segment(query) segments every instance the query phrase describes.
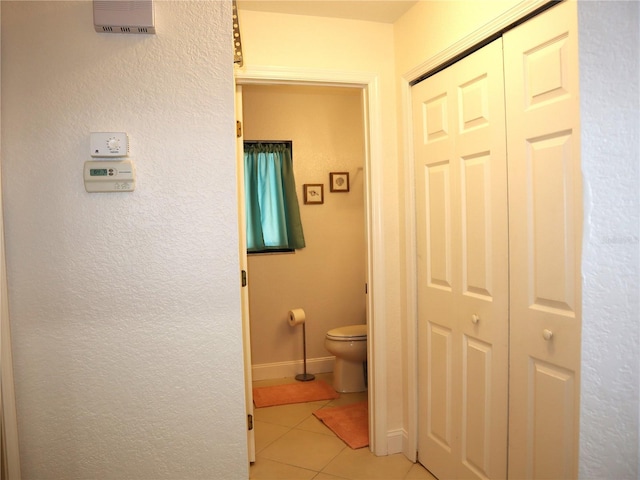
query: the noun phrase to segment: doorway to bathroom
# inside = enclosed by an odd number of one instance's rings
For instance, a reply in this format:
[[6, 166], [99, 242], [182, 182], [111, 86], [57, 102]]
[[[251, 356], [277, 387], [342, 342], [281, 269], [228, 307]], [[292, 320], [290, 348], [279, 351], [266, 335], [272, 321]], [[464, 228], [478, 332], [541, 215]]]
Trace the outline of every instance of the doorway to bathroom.
[[[333, 358], [324, 345], [325, 333], [333, 328], [366, 323], [366, 255], [364, 177], [365, 141], [361, 90], [355, 88], [300, 85], [246, 85], [242, 87], [243, 105], [243, 139], [245, 152], [267, 151], [270, 145], [280, 145], [289, 141], [296, 187], [296, 194], [306, 246], [287, 252], [249, 252], [247, 266], [248, 278], [252, 369], [254, 381], [296, 376], [305, 366], [300, 364], [306, 350], [306, 368], [311, 373], [325, 373], [333, 370]], [[306, 319], [304, 326], [306, 340], [304, 349], [302, 325], [289, 326], [288, 311], [301, 308]], [[276, 214], [262, 216], [265, 243], [269, 243], [268, 234], [277, 220]], [[245, 170], [245, 184], [250, 185], [260, 183], [258, 168]], [[261, 191], [266, 203], [267, 186], [277, 182], [264, 182]], [[337, 186], [337, 175], [342, 182]]]
[[[376, 288], [384, 289], [381, 264], [382, 244], [376, 211], [380, 209], [378, 202], [382, 179], [378, 160], [381, 156], [375, 141], [379, 136], [378, 102], [375, 77], [346, 75], [279, 71], [245, 71], [236, 73], [238, 115], [248, 108], [279, 115], [263, 103], [265, 94], [311, 96], [332, 100], [313, 107], [313, 116], [319, 122], [327, 122], [331, 103], [341, 98], [348, 104], [348, 109], [356, 111], [356, 119], [347, 131], [337, 131], [324, 137], [326, 151], [320, 159], [316, 150], [305, 148], [304, 143], [293, 138], [259, 138], [259, 140], [293, 140], [294, 169], [306, 162], [307, 167], [301, 175], [296, 169], [296, 181], [307, 245], [334, 245], [300, 271], [292, 275], [287, 288], [282, 288], [282, 272], [278, 275], [278, 263], [305, 263], [303, 253], [269, 255], [248, 259], [241, 247], [242, 269], [248, 272], [249, 285], [253, 285], [253, 272], [264, 281], [276, 270], [276, 278], [266, 282], [267, 287], [258, 295], [279, 296], [279, 308], [268, 302], [271, 313], [250, 311], [248, 288], [243, 289], [244, 316], [245, 370], [248, 414], [252, 413], [251, 387], [254, 374], [260, 379], [279, 376], [292, 376], [302, 369], [302, 331], [288, 326], [286, 314], [292, 308], [306, 308], [301, 303], [294, 303], [301, 294], [306, 295], [310, 303], [307, 313], [308, 369], [320, 372], [331, 368], [332, 359], [323, 347], [325, 331], [336, 326], [367, 322], [370, 340], [374, 331], [381, 330], [376, 347], [371, 340], [368, 346], [368, 384], [370, 449], [376, 454], [386, 454], [386, 394], [383, 381], [376, 381], [386, 370], [379, 354], [384, 354], [384, 317], [381, 306], [373, 294]], [[329, 295], [309, 287], [308, 277], [314, 277], [322, 283], [332, 286], [340, 282], [353, 292], [351, 300], [335, 300]], [[304, 204], [303, 194], [305, 185], [322, 185], [322, 203]], [[332, 174], [348, 174], [349, 188], [331, 192]], [[265, 351], [294, 354], [296, 360], [278, 359], [266, 362]], [[270, 322], [272, 331], [267, 336], [263, 332], [253, 331], [252, 316], [261, 328]], [[307, 127], [306, 137], [322, 134], [317, 128]], [[342, 229], [344, 235], [343, 242], [327, 241], [332, 235], [339, 237]], [[239, 136], [238, 147], [241, 152], [242, 141], [256, 139]], [[250, 435], [250, 460], [255, 449]], [[338, 220], [338, 227], [328, 228], [333, 220]], [[309, 229], [305, 224], [305, 216], [311, 218]], [[260, 338], [260, 347], [252, 348], [252, 338], [255, 345]], [[342, 310], [334, 308], [336, 302], [342, 304]], [[296, 125], [295, 115], [288, 120]], [[344, 146], [335, 150], [336, 142]], [[356, 263], [356, 268], [344, 266]], [[252, 360], [252, 350], [258, 361]], [[326, 268], [334, 261], [334, 268]]]

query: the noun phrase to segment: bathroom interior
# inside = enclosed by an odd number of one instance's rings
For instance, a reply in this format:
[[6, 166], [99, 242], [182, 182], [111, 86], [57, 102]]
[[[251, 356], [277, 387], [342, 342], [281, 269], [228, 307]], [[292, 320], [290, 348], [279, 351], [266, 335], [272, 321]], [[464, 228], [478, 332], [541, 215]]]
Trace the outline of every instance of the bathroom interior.
[[[295, 382], [294, 377], [304, 371], [316, 378], [312, 381], [325, 381], [342, 394], [338, 404], [367, 400], [366, 340], [367, 306], [366, 278], [367, 248], [365, 228], [365, 149], [363, 95], [361, 88], [289, 85], [244, 85], [242, 91], [244, 141], [291, 141], [296, 188], [306, 247], [291, 253], [248, 254], [249, 307], [253, 386], [275, 385], [284, 382]], [[255, 413], [257, 464], [266, 461], [259, 455], [277, 435], [285, 437], [280, 428], [299, 421], [314, 430], [324, 428], [305, 411], [306, 406], [297, 406], [305, 420], [284, 418], [261, 420], [266, 416], [279, 414], [258, 409]], [[304, 188], [308, 185], [322, 185], [322, 202], [305, 204]], [[332, 192], [330, 173], [348, 173], [348, 188]], [[304, 327], [290, 324], [288, 314], [291, 309], [304, 309]], [[318, 450], [329, 452], [335, 445], [324, 445], [328, 438], [316, 436]], [[313, 468], [308, 459], [302, 459], [297, 465]], [[278, 451], [272, 448], [271, 457], [277, 459]], [[317, 409], [321, 404], [310, 404], [308, 408]], [[341, 347], [350, 358], [344, 359]], [[336, 361], [334, 347], [340, 352]], [[291, 412], [281, 414], [288, 417]]]
[[[293, 308], [302, 308], [306, 314], [305, 327], [307, 370], [311, 373], [333, 372], [334, 359], [324, 346], [327, 331], [341, 327], [366, 324], [366, 254], [364, 191], [364, 165], [365, 153], [362, 96], [362, 89], [341, 87], [280, 85], [245, 85], [243, 89], [244, 141], [258, 141], [291, 140], [294, 171], [306, 247], [291, 253], [250, 254], [248, 260], [250, 329], [253, 380], [261, 380], [294, 376], [302, 368], [303, 348], [302, 328], [289, 326], [288, 313]], [[305, 204], [303, 189], [306, 184], [323, 185], [323, 202]], [[329, 179], [332, 172], [349, 173], [349, 190], [331, 191]]]

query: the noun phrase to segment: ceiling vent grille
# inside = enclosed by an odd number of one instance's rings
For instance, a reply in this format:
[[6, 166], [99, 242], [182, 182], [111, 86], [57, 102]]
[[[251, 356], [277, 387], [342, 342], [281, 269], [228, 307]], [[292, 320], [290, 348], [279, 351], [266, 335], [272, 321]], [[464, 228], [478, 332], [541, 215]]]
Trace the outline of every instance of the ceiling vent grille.
[[102, 33], [114, 33], [155, 34], [154, 9], [152, 0], [93, 0], [94, 26], [96, 31]]

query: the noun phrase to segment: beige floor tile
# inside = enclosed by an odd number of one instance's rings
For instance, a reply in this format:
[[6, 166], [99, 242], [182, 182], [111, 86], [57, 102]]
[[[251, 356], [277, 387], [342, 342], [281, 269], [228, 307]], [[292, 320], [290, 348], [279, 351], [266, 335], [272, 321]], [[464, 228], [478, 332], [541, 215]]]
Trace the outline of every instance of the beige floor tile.
[[258, 457], [255, 463], [250, 468], [250, 473], [249, 478], [253, 480], [311, 480], [316, 475], [315, 471], [308, 470], [289, 465], [284, 464], [267, 459]]
[[312, 415], [306, 419], [295, 427], [297, 429], [314, 432], [322, 434], [332, 436], [336, 436], [322, 421], [318, 420], [315, 416]]
[[366, 448], [355, 450], [346, 448], [321, 471], [324, 473], [345, 478], [356, 480], [402, 480], [409, 472], [413, 464], [402, 454], [398, 454], [380, 457], [376, 457]]
[[405, 478], [407, 480], [438, 480], [431, 473], [420, 464], [416, 462], [411, 468], [409, 472]]
[[283, 426], [265, 422], [258, 421], [254, 421], [256, 453], [258, 453], [275, 440], [279, 438], [289, 431], [291, 428]]
[[260, 456], [275, 461], [319, 472], [343, 450], [346, 448], [344, 443], [336, 437], [301, 430], [293, 429], [272, 443], [260, 452]]
[[289, 427], [294, 427], [307, 418], [315, 411], [326, 405], [328, 401], [317, 402], [301, 403], [271, 407], [257, 408], [254, 411], [254, 420]]
[[343, 477], [338, 477], [320, 472], [314, 478], [313, 476], [313, 480], [344, 480]]

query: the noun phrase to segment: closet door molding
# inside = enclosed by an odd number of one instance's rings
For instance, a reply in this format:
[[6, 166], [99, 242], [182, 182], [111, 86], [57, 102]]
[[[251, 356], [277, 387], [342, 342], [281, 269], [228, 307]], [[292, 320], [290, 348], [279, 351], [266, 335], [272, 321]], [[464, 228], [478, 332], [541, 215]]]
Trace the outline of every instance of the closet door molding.
[[430, 72], [438, 69], [460, 56], [487, 43], [493, 38], [497, 38], [505, 29], [540, 10], [550, 3], [549, 0], [532, 0], [518, 3], [507, 11], [449, 47], [435, 55], [403, 75], [403, 79], [409, 84], [413, 83]]

